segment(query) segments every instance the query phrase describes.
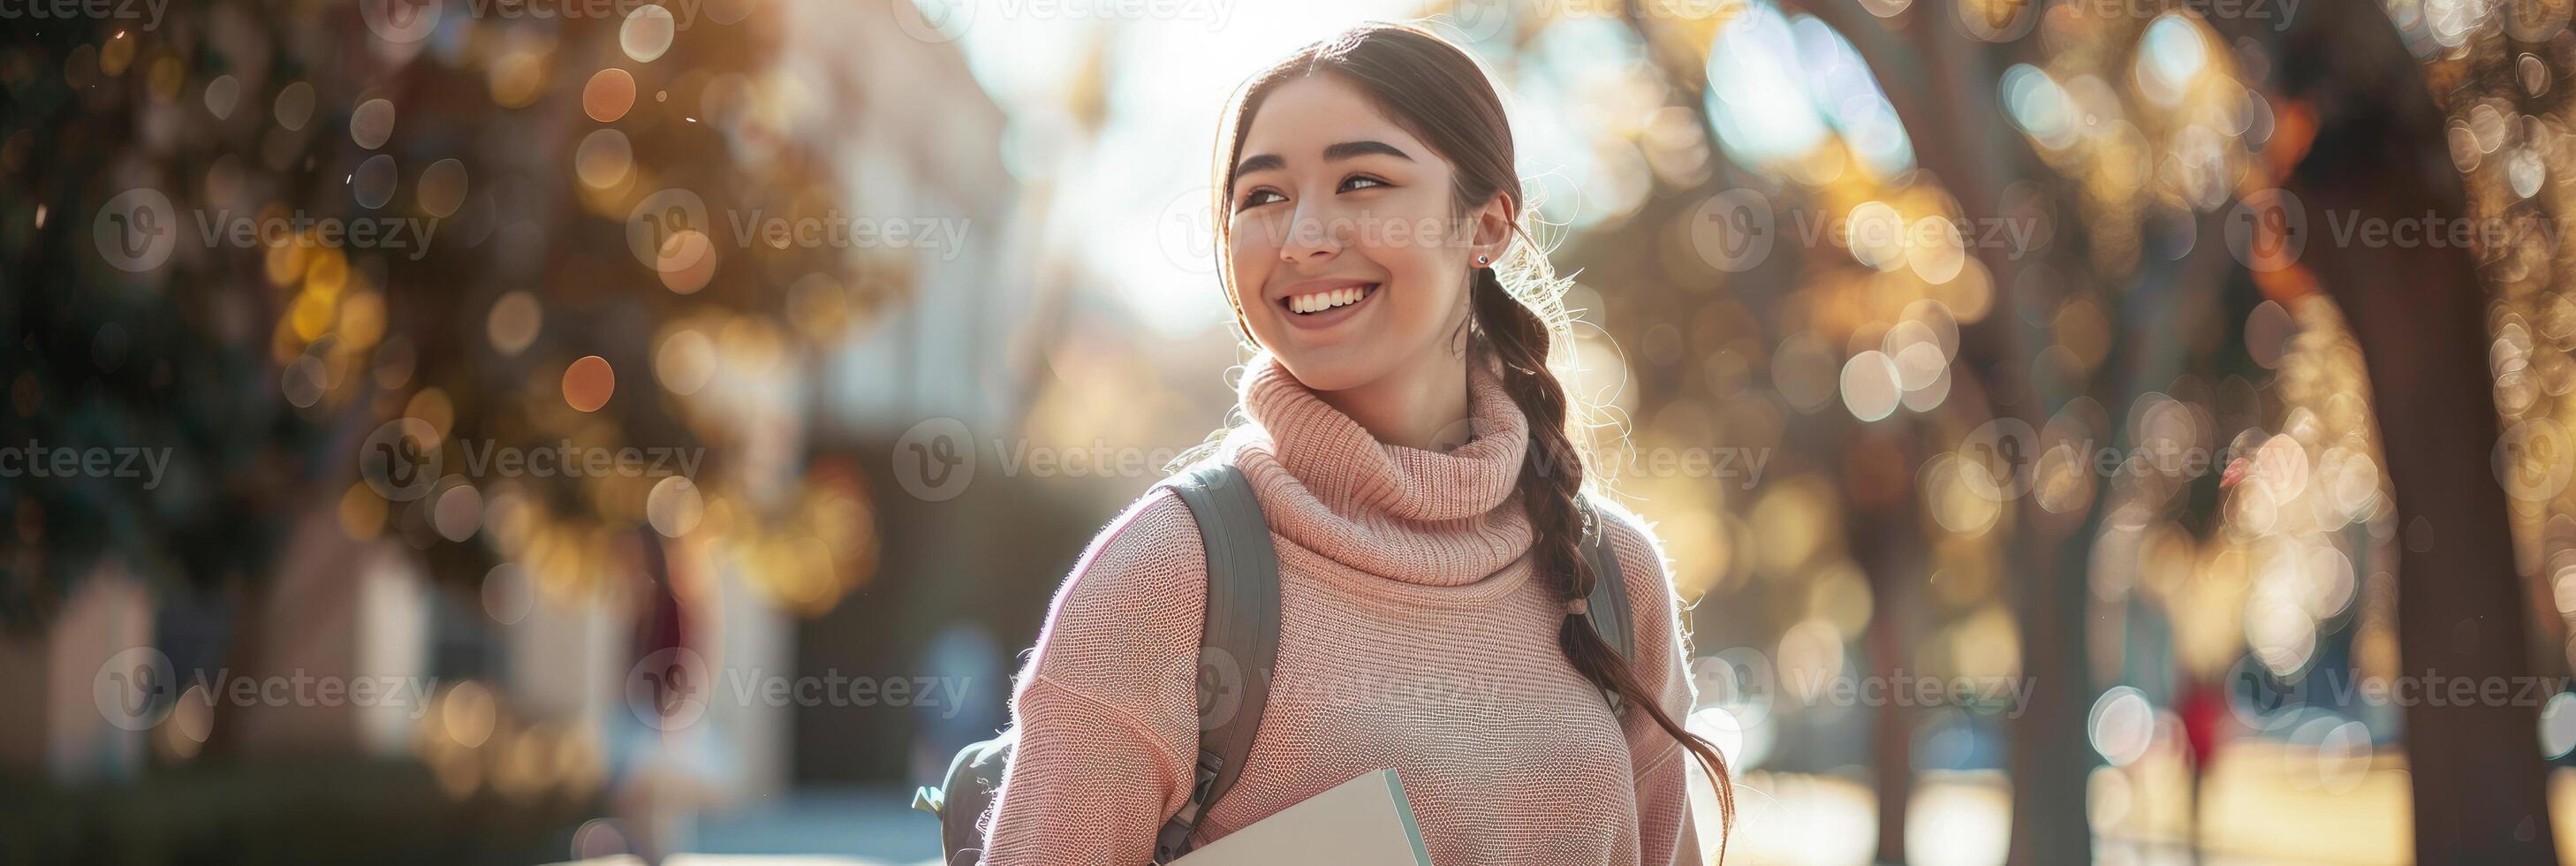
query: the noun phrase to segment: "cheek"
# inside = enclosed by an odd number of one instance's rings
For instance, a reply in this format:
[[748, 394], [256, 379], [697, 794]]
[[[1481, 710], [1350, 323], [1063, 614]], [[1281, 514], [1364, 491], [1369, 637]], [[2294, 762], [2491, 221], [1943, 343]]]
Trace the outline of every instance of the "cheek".
[[1256, 227], [1238, 221], [1233, 224], [1227, 252], [1227, 274], [1237, 301], [1247, 306], [1257, 305], [1269, 274], [1277, 262], [1277, 249], [1261, 237]]
[[1443, 326], [1463, 301], [1466, 274], [1445, 258], [1442, 250], [1422, 247], [1399, 247], [1372, 251], [1372, 259], [1389, 275], [1396, 290], [1392, 295], [1398, 326], [1409, 332], [1430, 332]]

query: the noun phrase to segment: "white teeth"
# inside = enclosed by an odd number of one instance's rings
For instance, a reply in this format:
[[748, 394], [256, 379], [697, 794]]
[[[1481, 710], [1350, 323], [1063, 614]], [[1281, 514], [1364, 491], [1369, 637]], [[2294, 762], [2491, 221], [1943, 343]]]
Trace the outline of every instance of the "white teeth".
[[1367, 287], [1351, 287], [1330, 291], [1294, 296], [1287, 300], [1290, 310], [1295, 313], [1311, 313], [1358, 302], [1366, 296]]

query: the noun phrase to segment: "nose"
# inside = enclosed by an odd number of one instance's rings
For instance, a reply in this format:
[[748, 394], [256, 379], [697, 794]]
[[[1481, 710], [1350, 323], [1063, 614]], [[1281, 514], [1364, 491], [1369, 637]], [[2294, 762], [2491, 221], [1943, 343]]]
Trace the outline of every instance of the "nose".
[[1286, 233], [1279, 248], [1282, 261], [1290, 263], [1329, 261], [1347, 246], [1341, 221], [1333, 211], [1328, 196], [1319, 201], [1312, 198], [1300, 203], [1285, 229]]

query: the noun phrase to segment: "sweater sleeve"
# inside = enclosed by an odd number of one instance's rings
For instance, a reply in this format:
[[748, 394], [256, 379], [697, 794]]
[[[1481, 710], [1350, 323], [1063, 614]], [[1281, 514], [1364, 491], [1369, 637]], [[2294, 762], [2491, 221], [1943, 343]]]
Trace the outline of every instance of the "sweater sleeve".
[[[1639, 516], [1614, 505], [1603, 508], [1630, 602], [1634, 650], [1632, 664], [1638, 680], [1661, 695], [1660, 706], [1675, 722], [1685, 723], [1697, 699], [1688, 666], [1688, 637], [1681, 618], [1681, 606], [1659, 541]], [[1623, 715], [1622, 727], [1630, 747], [1639, 820], [1640, 863], [1649, 866], [1703, 862], [1690, 802], [1689, 774], [1699, 772], [1696, 758], [1647, 714], [1633, 710]]]
[[1169, 489], [1157, 489], [1124, 512], [1095, 539], [1057, 592], [1034, 653], [1013, 684], [1012, 720], [1019, 739], [986, 822], [986, 866], [1127, 865], [1150, 864], [1158, 828], [1184, 804], [1197, 742], [1196, 657], [1205, 603], [1204, 550], [1188, 508]]

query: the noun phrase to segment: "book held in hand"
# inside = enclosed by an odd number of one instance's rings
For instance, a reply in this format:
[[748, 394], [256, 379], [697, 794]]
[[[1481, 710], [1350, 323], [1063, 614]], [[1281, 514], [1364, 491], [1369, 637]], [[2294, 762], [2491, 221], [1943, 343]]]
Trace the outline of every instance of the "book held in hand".
[[1425, 843], [1396, 771], [1390, 768], [1366, 773], [1243, 828], [1172, 862], [1172, 866], [1308, 866], [1322, 862], [1350, 866], [1431, 866]]

